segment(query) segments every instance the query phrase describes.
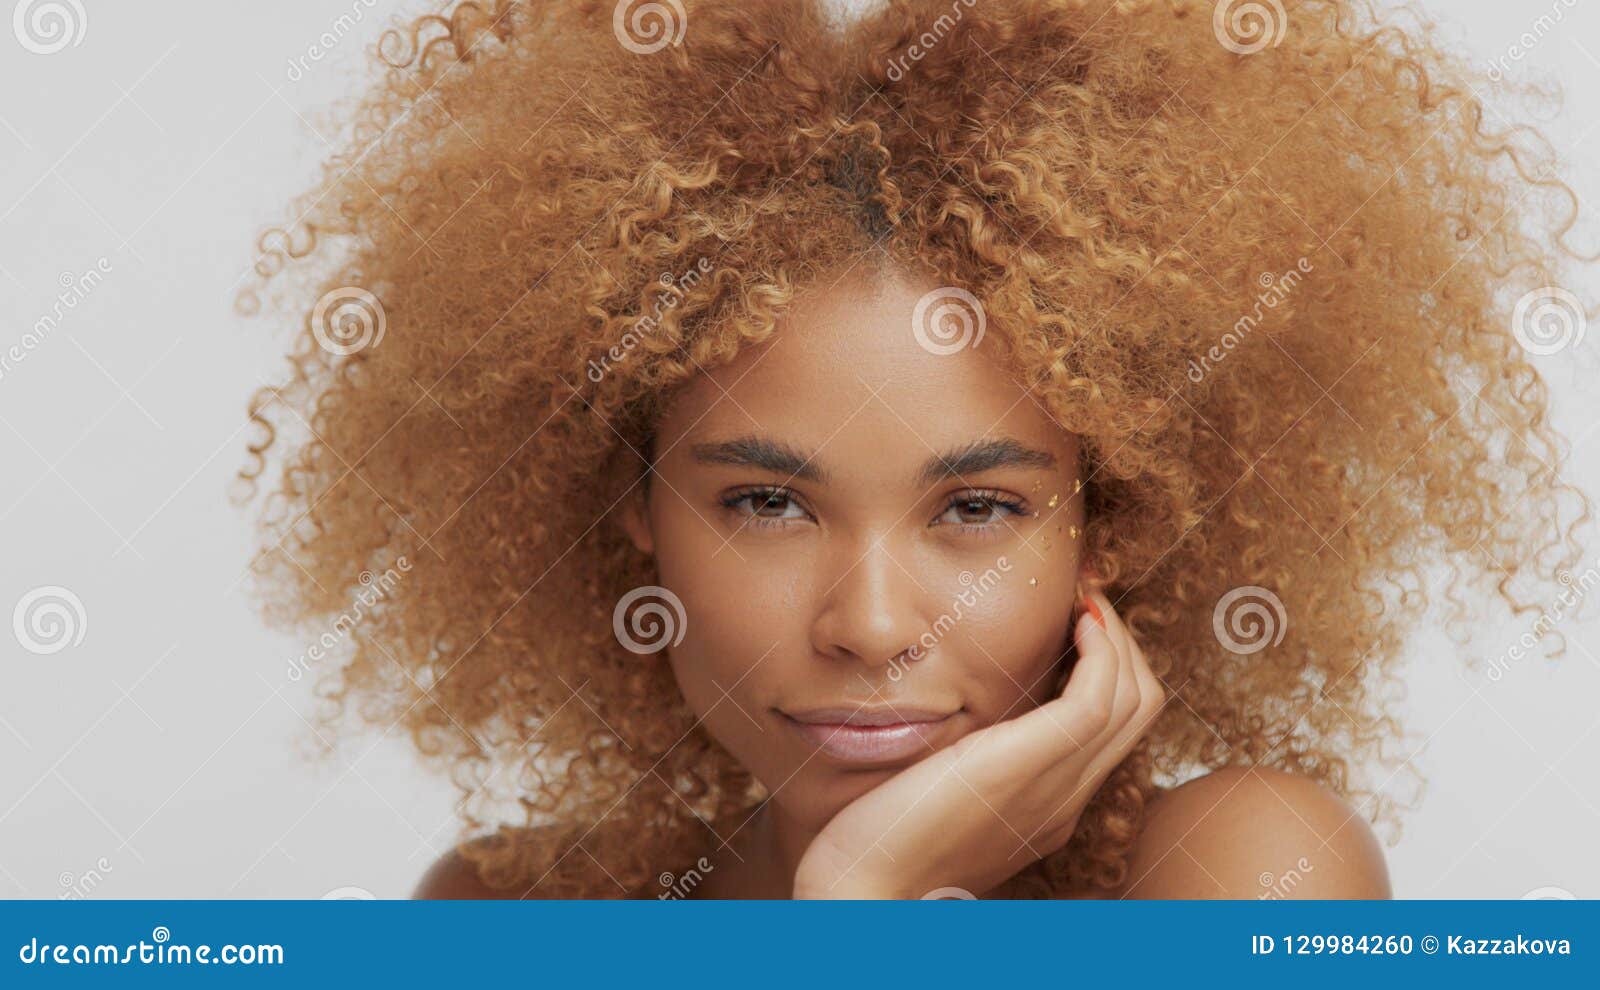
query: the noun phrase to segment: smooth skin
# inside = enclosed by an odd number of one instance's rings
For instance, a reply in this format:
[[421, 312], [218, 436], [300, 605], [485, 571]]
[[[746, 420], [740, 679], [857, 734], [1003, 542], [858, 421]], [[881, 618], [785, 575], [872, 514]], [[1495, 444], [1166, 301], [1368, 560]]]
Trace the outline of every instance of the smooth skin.
[[[947, 353], [912, 332], [914, 314], [939, 284], [925, 276], [851, 271], [796, 300], [774, 335], [680, 391], [657, 427], [651, 483], [620, 509], [619, 523], [685, 607], [684, 638], [666, 655], [684, 698], [709, 733], [765, 785], [772, 797], [734, 832], [694, 896], [725, 898], [920, 898], [939, 890], [1002, 898], [1017, 871], [1064, 846], [1096, 789], [1153, 724], [1171, 698], [1093, 576], [1079, 573], [1083, 511], [1078, 443], [1002, 369], [986, 342]], [[1277, 771], [1230, 769], [1164, 791], [1149, 810], [1120, 897], [1389, 897], [1383, 852], [1359, 813], [1320, 784]], [[795, 728], [793, 713], [834, 707], [881, 712], [925, 711], [944, 716], [911, 756], [866, 763], [830, 756]], [[509, 896], [483, 887], [458, 853], [436, 863], [416, 893], [422, 897]]]
[[1092, 605], [1076, 622], [1079, 657], [1061, 694], [1033, 710], [972, 733], [891, 778], [838, 813], [810, 844], [796, 871], [795, 898], [919, 898], [946, 887], [970, 892], [994, 890], [1027, 864], [1064, 846], [1096, 789], [1150, 726], [1163, 704], [1164, 691], [1103, 594], [1095, 590], [1087, 595]]

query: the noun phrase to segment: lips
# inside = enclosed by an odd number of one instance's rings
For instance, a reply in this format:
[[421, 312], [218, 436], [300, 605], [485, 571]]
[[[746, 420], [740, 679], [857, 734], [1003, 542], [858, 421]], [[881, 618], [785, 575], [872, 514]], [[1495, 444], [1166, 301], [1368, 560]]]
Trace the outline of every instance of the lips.
[[865, 766], [893, 764], [931, 753], [954, 723], [954, 712], [903, 706], [891, 708], [837, 707], [778, 712], [783, 722], [824, 756], [843, 764]]

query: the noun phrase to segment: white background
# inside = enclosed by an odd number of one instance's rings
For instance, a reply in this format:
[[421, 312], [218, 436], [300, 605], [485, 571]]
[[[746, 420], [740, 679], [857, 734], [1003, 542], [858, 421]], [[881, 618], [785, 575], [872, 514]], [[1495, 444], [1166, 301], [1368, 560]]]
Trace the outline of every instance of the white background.
[[[330, 129], [319, 116], [366, 74], [371, 46], [393, 15], [417, 6], [355, 0], [225, 4], [187, 0], [140, 4], [87, 1], [82, 42], [50, 55], [33, 54], [14, 41], [7, 0], [0, 29], [0, 352], [16, 343], [54, 306], [64, 273], [79, 277], [102, 261], [109, 273], [44, 342], [0, 374], [0, 620], [38, 586], [66, 586], [84, 605], [83, 641], [51, 655], [35, 655], [0, 625], [0, 896], [50, 898], [87, 890], [90, 897], [315, 897], [352, 885], [382, 897], [401, 897], [454, 837], [453, 788], [420, 770], [399, 733], [358, 739], [321, 764], [304, 760], [308, 698], [283, 672], [308, 645], [264, 628], [241, 580], [253, 546], [249, 517], [225, 498], [246, 441], [244, 401], [255, 386], [279, 375], [287, 330], [234, 316], [231, 305], [260, 230], [283, 219], [286, 201], [314, 180]], [[1496, 683], [1465, 669], [1450, 641], [1423, 630], [1410, 660], [1405, 717], [1415, 733], [1413, 764], [1431, 784], [1389, 857], [1398, 897], [1516, 897], [1550, 884], [1587, 898], [1600, 896], [1600, 728], [1600, 640], [1592, 606], [1563, 625], [1571, 650], [1560, 662], [1527, 661]], [[1486, 69], [1544, 14], [1562, 19], [1509, 69], [1512, 81], [1545, 80], [1566, 90], [1566, 108], [1539, 123], [1573, 165], [1564, 176], [1582, 196], [1590, 235], [1600, 194], [1594, 93], [1600, 90], [1600, 0], [1524, 3], [1431, 0], [1422, 6], [1479, 69], [1474, 84], [1487, 99], [1500, 99]], [[1574, 386], [1593, 368], [1594, 333], [1584, 347], [1540, 362], [1557, 394], [1557, 423], [1576, 443], [1569, 477], [1600, 494], [1594, 391]], [[307, 54], [345, 13], [361, 20], [319, 60]], [[1508, 646], [1531, 622], [1482, 630], [1485, 643]], [[1593, 273], [1569, 289], [1596, 299]], [[290, 59], [307, 59], [302, 79], [290, 80]]]

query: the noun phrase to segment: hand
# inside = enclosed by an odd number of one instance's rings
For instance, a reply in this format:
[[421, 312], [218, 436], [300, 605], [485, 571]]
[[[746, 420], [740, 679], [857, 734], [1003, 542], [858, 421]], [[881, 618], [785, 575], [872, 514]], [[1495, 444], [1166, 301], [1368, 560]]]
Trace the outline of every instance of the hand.
[[1097, 589], [1082, 592], [1086, 606], [1074, 629], [1079, 658], [1061, 694], [1028, 713], [976, 731], [899, 773], [851, 803], [833, 818], [807, 849], [795, 873], [794, 898], [921, 898], [940, 888], [959, 888], [977, 895], [997, 887], [1031, 863], [1060, 849], [1070, 838], [1089, 799], [1154, 722], [1166, 699], [1164, 690], [1109, 601]]

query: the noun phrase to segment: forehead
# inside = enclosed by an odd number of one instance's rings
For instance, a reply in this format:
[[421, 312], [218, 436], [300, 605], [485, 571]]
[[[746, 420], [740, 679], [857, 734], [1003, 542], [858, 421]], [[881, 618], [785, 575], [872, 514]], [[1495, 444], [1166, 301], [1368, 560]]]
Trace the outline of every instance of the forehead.
[[768, 341], [747, 348], [730, 364], [702, 372], [676, 399], [660, 428], [661, 439], [678, 451], [694, 443], [757, 435], [780, 440], [815, 456], [829, 468], [859, 476], [909, 471], [930, 456], [987, 437], [1009, 437], [1056, 454], [1059, 464], [1071, 463], [1075, 445], [996, 358], [995, 342], [987, 338], [962, 346], [976, 337], [976, 301], [929, 278], [902, 274], [878, 277], [862, 273], [822, 281], [796, 298]]

